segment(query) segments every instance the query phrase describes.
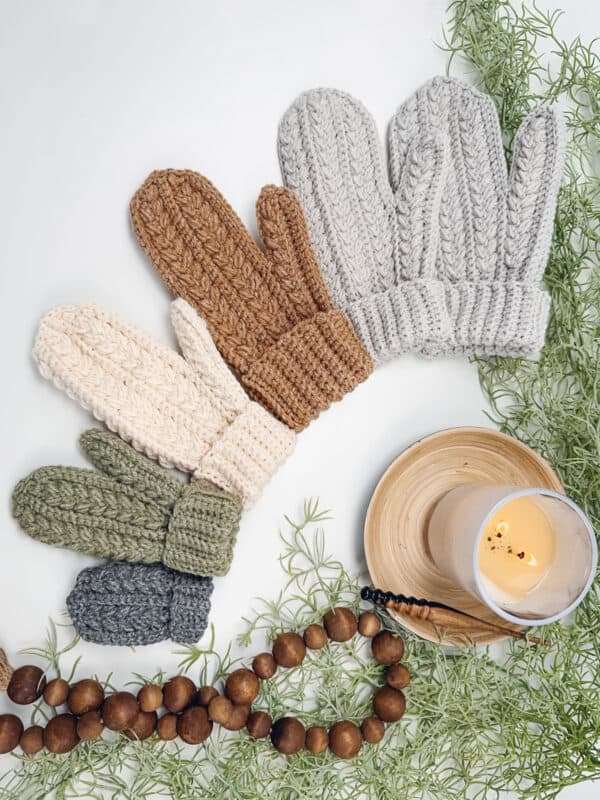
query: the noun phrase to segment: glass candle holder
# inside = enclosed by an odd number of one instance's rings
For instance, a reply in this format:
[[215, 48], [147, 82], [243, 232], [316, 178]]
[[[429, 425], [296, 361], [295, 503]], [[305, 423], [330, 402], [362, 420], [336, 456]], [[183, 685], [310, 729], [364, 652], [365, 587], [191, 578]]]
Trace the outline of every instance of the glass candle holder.
[[590, 588], [597, 566], [597, 544], [592, 527], [585, 513], [570, 499], [552, 490], [483, 484], [466, 484], [450, 491], [438, 502], [432, 514], [428, 530], [429, 551], [437, 567], [451, 579], [479, 599], [504, 620], [523, 625], [546, 624], [564, 617], [578, 605]]

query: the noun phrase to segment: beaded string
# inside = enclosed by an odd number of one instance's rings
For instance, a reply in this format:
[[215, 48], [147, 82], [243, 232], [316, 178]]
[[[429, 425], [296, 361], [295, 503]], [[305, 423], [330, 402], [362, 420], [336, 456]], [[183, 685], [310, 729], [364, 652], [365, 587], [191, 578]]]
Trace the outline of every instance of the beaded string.
[[[131, 739], [142, 740], [154, 735], [166, 741], [178, 738], [191, 745], [199, 745], [209, 737], [215, 723], [231, 731], [244, 729], [254, 738], [270, 738], [273, 747], [286, 756], [304, 749], [316, 755], [330, 749], [338, 758], [353, 758], [365, 743], [375, 744], [383, 738], [386, 724], [398, 721], [405, 712], [406, 702], [403, 690], [410, 682], [409, 670], [401, 662], [404, 651], [403, 639], [383, 629], [379, 617], [368, 610], [357, 617], [349, 608], [337, 607], [326, 612], [321, 624], [311, 624], [303, 633], [283, 632], [275, 639], [271, 652], [258, 653], [249, 668], [240, 667], [227, 676], [222, 694], [213, 686], [196, 687], [189, 677], [181, 675], [172, 678], [163, 685], [149, 684], [142, 687], [137, 695], [124, 691], [108, 694], [96, 679], [83, 679], [72, 685], [60, 678], [49, 679], [39, 667], [27, 664], [13, 671], [7, 686], [8, 698], [20, 705], [32, 704], [42, 698], [51, 709], [66, 706], [66, 711], [50, 718], [45, 727], [34, 725], [25, 730], [19, 717], [12, 714], [0, 714], [0, 753], [7, 753], [19, 746], [25, 754], [32, 755], [44, 749], [57, 754], [67, 753], [81, 741], [91, 741], [100, 737], [105, 729], [122, 732]], [[340, 720], [328, 727], [314, 726], [306, 729], [300, 720], [291, 715], [273, 721], [268, 712], [252, 709], [263, 681], [269, 680], [280, 668], [287, 669], [301, 665], [308, 649], [319, 650], [329, 642], [347, 642], [357, 634], [370, 638], [373, 658], [386, 667], [385, 684], [374, 691], [372, 713], [358, 725], [349, 720]], [[157, 713], [162, 707], [166, 711], [159, 717]]]

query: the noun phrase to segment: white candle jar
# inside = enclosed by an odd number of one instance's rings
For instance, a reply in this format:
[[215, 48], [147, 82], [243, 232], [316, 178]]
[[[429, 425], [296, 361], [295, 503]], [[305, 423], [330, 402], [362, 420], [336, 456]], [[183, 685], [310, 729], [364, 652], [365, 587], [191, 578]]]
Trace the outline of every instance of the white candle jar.
[[[592, 527], [585, 513], [569, 498], [552, 490], [488, 484], [466, 484], [450, 491], [438, 502], [432, 513], [428, 529], [428, 544], [431, 555], [438, 568], [449, 578], [479, 599], [501, 618], [520, 625], [545, 624], [558, 620], [572, 611], [581, 601], [589, 590], [595, 575], [597, 563], [597, 544]], [[532, 589], [521, 596], [501, 595], [489, 575], [482, 572], [479, 555], [483, 537], [487, 535], [490, 523], [506, 505], [521, 498], [527, 498], [547, 521], [552, 535], [553, 558], [543, 576]], [[523, 558], [524, 554], [514, 552], [514, 557]], [[493, 549], [495, 543], [488, 539]]]

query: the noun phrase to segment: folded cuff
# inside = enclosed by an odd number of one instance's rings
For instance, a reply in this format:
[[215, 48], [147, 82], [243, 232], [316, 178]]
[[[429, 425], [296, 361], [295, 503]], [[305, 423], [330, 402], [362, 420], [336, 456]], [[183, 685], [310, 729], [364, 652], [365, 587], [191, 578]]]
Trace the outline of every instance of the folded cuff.
[[193, 642], [198, 640], [206, 628], [213, 586], [211, 578], [182, 575], [159, 564], [144, 565], [116, 562], [97, 567], [84, 569], [78, 576], [74, 587], [67, 599], [67, 607], [76, 631], [84, 640], [99, 644], [130, 646], [144, 645], [162, 641], [170, 637], [177, 641]]
[[197, 642], [201, 638], [207, 627], [211, 604], [211, 598], [214, 586], [211, 577], [195, 577], [178, 573], [173, 573], [169, 623], [169, 638], [176, 642], [189, 643]]
[[453, 335], [447, 309], [443, 282], [435, 280], [417, 280], [402, 282], [386, 291], [368, 296], [349, 305], [345, 309], [356, 331], [372, 358], [376, 366], [395, 357], [408, 353], [416, 353], [432, 356], [448, 351], [451, 346]]
[[295, 433], [270, 414], [258, 404], [250, 401], [243, 410], [218, 438], [195, 472], [193, 477], [206, 479], [229, 492], [240, 497], [244, 507], [250, 507], [260, 494], [263, 488], [291, 452], [295, 443]]
[[454, 321], [456, 343], [454, 352], [471, 355], [493, 355], [514, 357], [533, 356], [539, 353], [544, 343], [550, 307], [550, 297], [548, 292], [534, 285], [516, 281], [493, 281], [488, 283], [478, 282], [465, 282], [447, 286], [447, 301], [451, 316]]
[[250, 395], [291, 428], [299, 432], [332, 403], [341, 399], [369, 376], [373, 369], [373, 363], [344, 312], [338, 309], [327, 312], [320, 312], [298, 324], [279, 339], [241, 378]]
[[182, 493], [175, 505], [169, 521], [162, 560], [165, 565], [179, 571], [196, 575], [225, 575], [229, 569], [233, 555], [233, 550], [239, 527], [241, 512], [241, 501], [236, 497], [216, 488], [211, 490], [198, 483], [189, 485]]

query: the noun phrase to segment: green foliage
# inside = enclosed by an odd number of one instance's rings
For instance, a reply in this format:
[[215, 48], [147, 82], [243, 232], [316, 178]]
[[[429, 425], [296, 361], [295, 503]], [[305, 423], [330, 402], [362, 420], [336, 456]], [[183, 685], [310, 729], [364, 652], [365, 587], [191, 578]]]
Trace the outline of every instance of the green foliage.
[[[492, 800], [511, 790], [524, 800], [545, 800], [555, 797], [563, 787], [600, 776], [600, 594], [597, 583], [571, 624], [550, 626], [545, 635], [554, 643], [550, 649], [510, 641], [501, 657], [473, 649], [454, 655], [437, 646], [409, 637], [406, 660], [412, 674], [406, 718], [389, 728], [381, 745], [366, 745], [351, 763], [303, 752], [286, 760], [267, 743], [216, 729], [205, 747], [193, 748], [150, 740], [138, 744], [117, 736], [81, 746], [63, 758], [44, 753], [22, 761], [0, 780], [0, 797], [21, 800], [46, 796], [98, 798], [253, 798], [341, 800], [364, 797], [373, 800], [392, 798], [451, 800], [468, 797]], [[541, 102], [554, 99], [564, 105], [570, 136], [566, 177], [559, 199], [554, 241], [546, 280], [554, 301], [546, 347], [539, 362], [495, 358], [478, 363], [483, 388], [490, 397], [498, 425], [540, 451], [558, 469], [568, 493], [584, 507], [600, 530], [600, 429], [599, 388], [600, 306], [598, 162], [600, 119], [600, 63], [592, 45], [562, 43], [557, 32], [558, 14], [544, 14], [535, 7], [514, 7], [505, 0], [458, 0], [451, 4], [446, 44], [452, 65], [460, 65], [497, 101], [509, 154], [511, 139], [524, 113]], [[289, 519], [282, 540], [281, 564], [289, 580], [276, 601], [260, 600], [239, 640], [256, 654], [281, 630], [301, 630], [337, 602], [358, 607], [358, 577], [348, 574], [341, 562], [327, 555], [322, 524], [327, 516], [315, 503], [307, 503], [300, 523]], [[367, 714], [373, 689], [383, 682], [383, 670], [370, 659], [368, 642], [357, 640], [309, 654], [299, 669], [280, 672], [263, 686], [256, 706], [277, 715], [296, 714], [308, 725], [346, 718], [358, 721]], [[217, 656], [211, 642], [205, 650], [192, 645], [181, 650], [181, 668], [199, 682], [218, 680], [238, 663], [229, 652]], [[37, 652], [55, 671], [61, 647], [53, 630], [46, 647]]]

